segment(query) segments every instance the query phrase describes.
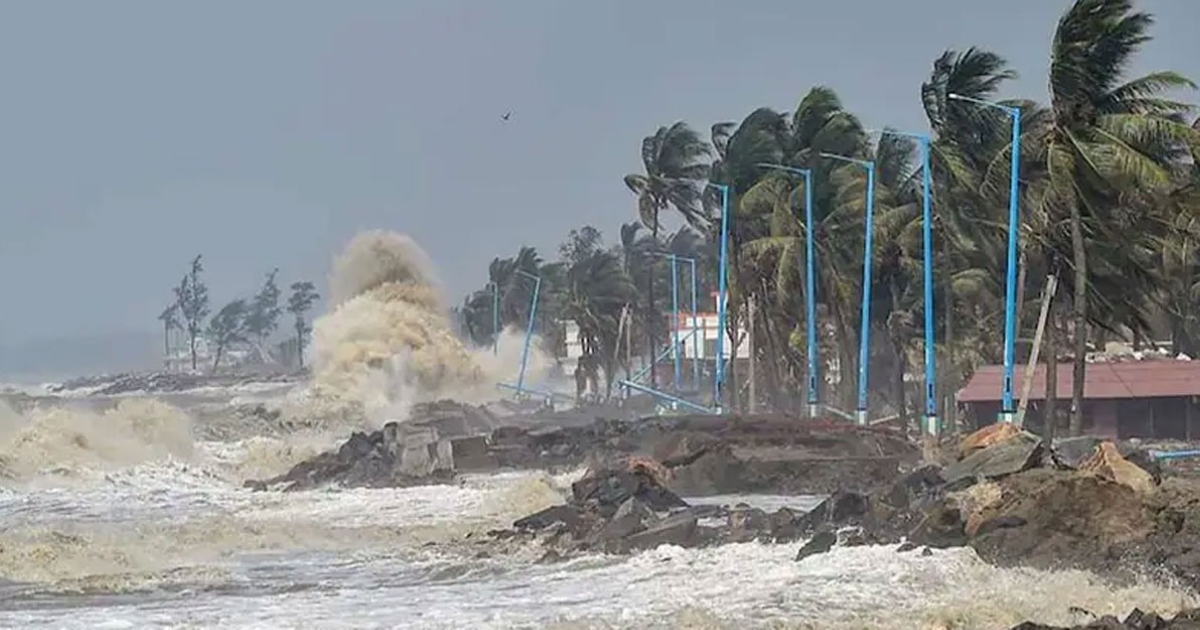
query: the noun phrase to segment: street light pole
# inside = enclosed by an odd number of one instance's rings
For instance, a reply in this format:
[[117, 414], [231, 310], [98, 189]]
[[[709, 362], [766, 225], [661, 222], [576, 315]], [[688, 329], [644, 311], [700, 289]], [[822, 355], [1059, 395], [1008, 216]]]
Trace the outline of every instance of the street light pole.
[[676, 254], [669, 252], [652, 252], [671, 261], [671, 328], [672, 344], [671, 353], [674, 370], [674, 390], [679, 391], [680, 380], [683, 380], [683, 368], [682, 359], [679, 355], [679, 266]]
[[1005, 315], [1004, 370], [1002, 390], [1002, 406], [1000, 416], [1001, 422], [1012, 423], [1015, 418], [1015, 411], [1013, 390], [1014, 378], [1016, 323], [1016, 289], [1018, 258], [1019, 218], [1018, 206], [1021, 132], [1021, 109], [1017, 107], [991, 102], [951, 93], [949, 99], [968, 102], [1004, 111], [1011, 117], [1011, 147], [1008, 238]]
[[541, 278], [519, 269], [515, 272], [535, 281], [531, 302], [529, 320], [527, 326], [527, 331], [522, 352], [521, 359], [520, 369], [516, 386], [518, 395], [523, 395], [524, 391], [524, 380], [526, 371], [529, 352], [534, 329], [535, 318], [537, 309], [538, 295], [540, 290]]
[[693, 369], [693, 383], [698, 393], [700, 388], [699, 347], [704, 341], [700, 338], [697, 309], [698, 301], [698, 290], [696, 270], [696, 259], [689, 257], [679, 257], [688, 262], [690, 266], [691, 294], [691, 314], [692, 326], [691, 335], [693, 350], [691, 358]]
[[881, 133], [910, 138], [918, 143], [922, 173], [922, 222], [923, 244], [924, 342], [925, 380], [925, 432], [935, 438], [939, 432], [936, 390], [936, 368], [934, 334], [934, 307], [932, 243], [931, 138], [925, 134], [908, 133], [891, 130], [885, 130]]
[[672, 304], [673, 358], [673, 377], [674, 389], [678, 393], [681, 387], [681, 373], [682, 369], [680, 351], [679, 322], [678, 266], [675, 254], [669, 255], [671, 274]]
[[875, 162], [829, 153], [821, 153], [821, 157], [859, 165], [866, 170], [867, 176], [865, 235], [862, 286], [861, 321], [860, 340], [860, 352], [858, 370], [858, 390], [856, 414], [856, 422], [860, 425], [866, 425], [868, 421], [868, 381], [872, 274], [873, 268], [873, 226], [875, 179]]
[[815, 418], [819, 413], [817, 337], [815, 298], [816, 287], [814, 257], [814, 236], [815, 226], [813, 216], [812, 189], [812, 170], [775, 164], [759, 163], [759, 167], [799, 174], [804, 177], [805, 199], [805, 245], [806, 267], [805, 280], [806, 320], [806, 342], [808, 375], [807, 384], [807, 399], [809, 418]]
[[727, 293], [727, 250], [729, 213], [729, 203], [730, 189], [728, 185], [710, 183], [706, 184], [720, 191], [722, 195], [721, 224], [720, 231], [718, 282], [718, 328], [715, 349], [714, 390], [714, 406], [719, 412], [722, 408], [722, 390], [724, 374], [724, 345]]
[[[698, 291], [696, 272], [696, 259], [689, 256], [680, 256], [676, 253], [667, 253], [666, 257], [671, 259], [671, 273], [672, 277], [676, 276], [678, 267], [677, 263], [680, 259], [691, 267], [691, 362], [692, 382], [696, 387], [696, 391], [700, 391], [700, 342], [697, 337], [700, 333], [700, 318], [696, 311]], [[679, 317], [678, 296], [677, 287], [672, 279], [671, 292], [677, 305], [674, 309], [674, 316], [678, 323]], [[676, 327], [676, 348], [683, 349], [683, 343], [679, 339], [679, 327], [677, 322]], [[678, 389], [683, 378], [677, 375], [676, 388]]]

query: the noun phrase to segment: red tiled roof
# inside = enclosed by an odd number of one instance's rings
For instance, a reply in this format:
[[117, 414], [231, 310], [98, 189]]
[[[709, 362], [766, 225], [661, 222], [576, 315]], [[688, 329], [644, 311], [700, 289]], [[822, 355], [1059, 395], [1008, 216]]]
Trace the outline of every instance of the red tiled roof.
[[[1089, 363], [1087, 367], [1084, 394], [1085, 399], [1113, 399], [1200, 396], [1200, 361], [1149, 360], [1119, 362]], [[959, 402], [999, 402], [1002, 396], [1003, 368], [999, 364], [980, 367], [969, 382], [957, 393]], [[1070, 397], [1073, 383], [1071, 363], [1059, 365], [1057, 371], [1057, 388], [1059, 397], [1063, 399]], [[1045, 365], [1037, 365], [1029, 400], [1042, 400], [1045, 396]], [[1014, 395], [1019, 397], [1023, 386], [1024, 366], [1016, 366], [1014, 370]]]

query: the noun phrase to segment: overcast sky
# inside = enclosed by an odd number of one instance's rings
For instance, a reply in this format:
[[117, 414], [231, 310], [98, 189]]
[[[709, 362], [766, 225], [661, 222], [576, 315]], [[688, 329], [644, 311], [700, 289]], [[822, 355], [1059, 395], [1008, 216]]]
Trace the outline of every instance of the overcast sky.
[[[205, 254], [214, 302], [252, 292], [265, 271], [278, 265], [285, 280], [314, 279], [323, 288], [331, 257], [357, 230], [382, 227], [412, 234], [436, 262], [452, 302], [484, 280], [487, 261], [530, 243], [549, 253], [570, 228], [589, 222], [610, 235], [636, 212], [621, 177], [639, 169], [639, 140], [659, 126], [682, 118], [706, 132], [713, 122], [739, 119], [759, 105], [790, 109], [812, 85], [829, 84], [868, 125], [923, 129], [918, 90], [935, 57], [948, 47], [980, 46], [1003, 54], [1022, 75], [1005, 96], [1044, 97], [1050, 37], [1067, 0], [838, 0], [748, 0], [737, 4], [712, 0], [326, 0], [209, 0], [205, 2], [30, 0], [5, 4], [0, 13], [0, 161], [0, 287], [0, 345], [65, 335], [157, 332], [156, 319], [192, 254]], [[1140, 4], [1160, 19], [1137, 70], [1174, 69], [1200, 78], [1200, 1], [1146, 0]]]

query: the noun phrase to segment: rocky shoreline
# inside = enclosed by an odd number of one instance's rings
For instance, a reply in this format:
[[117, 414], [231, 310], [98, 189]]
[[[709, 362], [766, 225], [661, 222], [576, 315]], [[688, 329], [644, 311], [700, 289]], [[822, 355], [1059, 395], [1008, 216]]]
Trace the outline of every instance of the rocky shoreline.
[[[246, 482], [249, 487], [297, 491], [330, 484], [377, 487], [449, 482], [462, 473], [515, 469], [588, 469], [573, 485], [565, 503], [522, 517], [507, 528], [474, 538], [481, 554], [510, 545], [537, 546], [545, 563], [589, 553], [629, 554], [663, 545], [696, 547], [756, 541], [766, 544], [800, 544], [797, 562], [843, 545], [894, 544], [900, 554], [924, 549], [969, 546], [989, 564], [1047, 569], [1082, 569], [1115, 582], [1150, 576], [1187, 589], [1200, 589], [1200, 479], [1163, 473], [1154, 457], [1141, 448], [1088, 438], [1061, 440], [1051, 445], [1010, 425], [991, 425], [953, 445], [943, 444], [936, 462], [922, 461], [920, 449], [897, 432], [778, 416], [676, 416], [627, 421], [604, 418], [570, 427], [505, 424], [480, 435], [466, 429], [498, 421], [467, 417], [445, 404], [423, 421], [389, 425], [374, 433], [357, 433], [337, 450], [322, 454], [273, 479]], [[683, 498], [736, 494], [829, 495], [810, 512], [785, 508], [770, 513], [744, 504], [729, 506], [693, 505]], [[1170, 620], [1136, 610], [1125, 619], [1101, 618], [1079, 628], [1200, 628], [1200, 613], [1188, 611]], [[1053, 627], [1030, 622], [1016, 627], [1030, 630]]]
[[1182, 611], [1171, 617], [1163, 617], [1155, 613], [1134, 609], [1123, 620], [1112, 616], [1099, 617], [1085, 610], [1077, 610], [1095, 619], [1085, 624], [1067, 627], [1046, 625], [1033, 622], [1025, 622], [1016, 626], [1010, 630], [1194, 630], [1200, 627], [1200, 609], [1190, 609]]
[[920, 460], [919, 449], [896, 431], [859, 427], [836, 421], [806, 422], [780, 415], [722, 417], [705, 415], [657, 417], [626, 421], [600, 415], [591, 422], [555, 426], [512, 417], [498, 418], [483, 409], [442, 402], [415, 410], [413, 421], [388, 424], [378, 431], [354, 433], [341, 447], [301, 463], [276, 478], [246, 481], [247, 487], [296, 491], [334, 484], [350, 487], [396, 487], [443, 481], [457, 474], [536, 469], [556, 471], [603, 466], [632, 457], [648, 457], [672, 469], [671, 490], [686, 496], [765, 492], [789, 495], [821, 495], [843, 488], [865, 491], [888, 482]]

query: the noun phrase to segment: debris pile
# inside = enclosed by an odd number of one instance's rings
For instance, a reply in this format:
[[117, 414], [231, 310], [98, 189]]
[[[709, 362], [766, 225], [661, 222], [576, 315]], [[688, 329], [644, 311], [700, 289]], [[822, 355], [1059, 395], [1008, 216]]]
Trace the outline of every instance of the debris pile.
[[[1193, 480], [1163, 476], [1149, 454], [1132, 450], [1122, 453], [1114, 443], [1087, 438], [1060, 441], [1052, 446], [1010, 425], [992, 425], [964, 439], [956, 456], [945, 467], [929, 466], [909, 474], [890, 485], [870, 493], [837, 492], [810, 513], [803, 523], [805, 533], [813, 538], [800, 552], [799, 559], [827, 550], [840, 531], [842, 544], [904, 543], [901, 549], [971, 545], [983, 559], [1000, 566], [1020, 565], [1046, 569], [1077, 568], [1117, 578], [1153, 571], [1194, 588], [1200, 587], [1200, 484]], [[844, 533], [848, 527], [860, 533], [849, 538]]]
[[1027, 621], [1014, 627], [1010, 630], [1193, 630], [1200, 627], [1200, 609], [1185, 610], [1170, 618], [1164, 618], [1153, 612], [1149, 613], [1136, 609], [1122, 620], [1111, 616], [1097, 617], [1087, 624], [1068, 627], [1051, 626]]
[[[435, 441], [447, 441], [452, 469], [459, 472], [488, 472], [509, 469], [576, 469], [589, 465], [610, 465], [630, 457], [650, 457], [672, 468], [671, 490], [685, 496], [766, 492], [774, 494], [826, 494], [838, 488], [865, 490], [888, 482], [919, 460], [919, 449], [895, 431], [865, 428], [839, 422], [812, 422], [785, 416], [695, 416], [653, 417], [633, 422], [601, 417], [592, 422], [570, 426], [551, 426], [517, 415], [499, 416], [488, 409], [446, 401], [415, 406], [403, 427], [433, 431]], [[380, 487], [395, 483], [410, 485], [415, 479], [396, 475], [389, 466], [380, 465], [376, 450], [345, 446], [298, 465], [279, 479], [306, 480], [291, 487], [299, 489], [334, 483]], [[384, 436], [376, 434], [352, 436], [351, 441], [384, 444]], [[274, 484], [278, 479], [250, 482], [254, 488]], [[339, 458], [358, 456], [368, 459], [360, 464]], [[352, 475], [344, 474], [343, 468], [359, 471]]]
[[743, 505], [728, 509], [717, 506], [693, 506], [667, 488], [672, 473], [667, 467], [649, 458], [630, 458], [619, 465], [591, 470], [571, 486], [571, 496], [565, 504], [551, 507], [517, 520], [511, 529], [490, 532], [491, 539], [538, 541], [547, 548], [544, 562], [588, 552], [620, 554], [666, 545], [697, 547], [733, 542], [759, 541], [779, 543], [799, 541], [801, 513], [787, 508], [770, 513]]

